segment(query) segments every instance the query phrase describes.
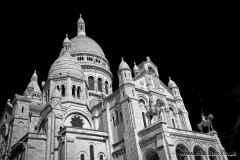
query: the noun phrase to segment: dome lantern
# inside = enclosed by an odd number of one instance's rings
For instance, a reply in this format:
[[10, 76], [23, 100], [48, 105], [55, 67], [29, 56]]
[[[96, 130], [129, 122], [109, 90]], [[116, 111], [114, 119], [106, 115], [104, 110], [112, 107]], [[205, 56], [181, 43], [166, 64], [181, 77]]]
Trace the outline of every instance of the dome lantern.
[[80, 13], [80, 18], [79, 18], [77, 23], [78, 31], [77, 35], [79, 36], [84, 35], [85, 36], [86, 35], [85, 30], [85, 23], [83, 19], [82, 20], [82, 16]]

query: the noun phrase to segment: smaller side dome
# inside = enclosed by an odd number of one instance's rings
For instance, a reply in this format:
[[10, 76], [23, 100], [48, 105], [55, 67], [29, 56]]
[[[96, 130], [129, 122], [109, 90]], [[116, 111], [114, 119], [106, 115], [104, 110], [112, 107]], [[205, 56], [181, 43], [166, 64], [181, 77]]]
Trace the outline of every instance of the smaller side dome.
[[36, 71], [35, 69], [34, 73], [31, 78], [31, 81], [37, 81], [38, 77], [36, 73]]
[[34, 89], [34, 86], [32, 82], [30, 82], [27, 87], [28, 89], [32, 88], [30, 89]]
[[52, 92], [52, 97], [50, 98], [61, 98], [61, 94], [59, 90], [55, 87], [53, 93]]
[[135, 62], [134, 61], [134, 66], [133, 70], [136, 71], [140, 70], [139, 69]]
[[63, 42], [63, 46], [66, 42], [67, 43], [71, 44], [70, 40], [68, 38], [68, 34], [66, 34], [66, 37]]
[[119, 66], [119, 70], [126, 69], [130, 69], [128, 65], [123, 59], [122, 57], [122, 61]]
[[169, 76], [169, 79], [168, 88], [172, 88], [177, 87], [176, 83], [174, 81], [173, 82]]

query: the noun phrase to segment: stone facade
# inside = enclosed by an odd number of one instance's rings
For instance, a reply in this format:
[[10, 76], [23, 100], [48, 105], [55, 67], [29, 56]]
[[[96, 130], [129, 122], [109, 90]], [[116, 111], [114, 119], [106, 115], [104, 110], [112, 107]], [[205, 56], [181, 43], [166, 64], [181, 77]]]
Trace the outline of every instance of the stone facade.
[[224, 151], [216, 132], [203, 133], [192, 131], [190, 120], [178, 87], [170, 78], [167, 86], [160, 80], [157, 67], [149, 58], [137, 66], [134, 62], [133, 73], [126, 62], [122, 59], [118, 70], [119, 88], [114, 92], [112, 92], [112, 83], [113, 77], [111, 72], [109, 63], [100, 47], [96, 42], [86, 36], [85, 27], [85, 23], [81, 16], [78, 22], [78, 35], [71, 40], [66, 37], [63, 43], [63, 48], [59, 56], [50, 69], [46, 82], [42, 82], [42, 91], [38, 84], [38, 78], [35, 71], [23, 95], [15, 95], [12, 101], [8, 100], [4, 112], [1, 117], [0, 128], [0, 160], [75, 160], [187, 160], [228, 160], [225, 155], [212, 156], [204, 155], [180, 155], [185, 152], [192, 153], [217, 152], [219, 153]]

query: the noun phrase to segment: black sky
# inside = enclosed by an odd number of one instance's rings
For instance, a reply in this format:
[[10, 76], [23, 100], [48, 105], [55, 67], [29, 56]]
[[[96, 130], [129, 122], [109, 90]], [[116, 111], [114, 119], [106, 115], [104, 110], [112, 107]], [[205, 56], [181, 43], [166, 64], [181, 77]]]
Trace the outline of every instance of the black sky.
[[47, 79], [48, 72], [53, 62], [58, 58], [66, 32], [70, 38], [76, 37], [77, 31], [76, 25], [80, 12], [86, 24], [86, 35], [96, 41], [101, 47], [110, 63], [111, 71], [115, 77], [113, 86], [115, 91], [118, 86], [117, 72], [122, 56], [132, 69], [134, 61], [138, 64], [146, 60], [147, 55], [158, 66], [158, 70], [161, 80], [167, 85], [169, 76], [175, 81], [179, 88], [189, 115], [193, 130], [197, 131], [197, 125], [201, 120], [201, 106], [206, 114], [212, 113], [214, 117], [214, 129], [218, 132], [226, 151], [237, 151], [239, 141], [240, 93], [239, 56], [239, 17], [234, 5], [227, 5], [223, 4], [219, 6], [216, 4], [206, 7], [201, 7], [197, 5], [189, 6], [184, 4], [178, 5], [159, 6], [156, 4], [135, 4], [131, 5], [125, 4], [108, 4], [103, 8], [93, 3], [90, 7], [80, 3], [76, 4], [72, 3], [63, 3], [58, 6], [54, 4], [41, 3], [37, 4], [22, 3], [13, 5], [7, 4], [1, 15], [2, 39], [1, 66], [2, 70], [1, 83], [2, 81], [1, 113], [8, 99], [12, 100], [15, 94], [22, 94], [26, 88], [34, 71], [37, 70], [37, 74], [39, 78], [39, 84]]

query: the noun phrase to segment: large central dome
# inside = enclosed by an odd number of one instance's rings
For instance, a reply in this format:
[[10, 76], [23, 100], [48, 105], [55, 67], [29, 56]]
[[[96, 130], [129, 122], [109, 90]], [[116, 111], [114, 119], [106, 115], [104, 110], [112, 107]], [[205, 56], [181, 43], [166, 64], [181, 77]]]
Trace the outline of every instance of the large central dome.
[[[71, 53], [90, 53], [95, 54], [104, 58], [106, 58], [104, 54], [102, 49], [101, 48], [94, 40], [90, 38], [85, 35], [79, 35], [75, 37], [70, 40], [71, 44]], [[63, 50], [62, 48], [60, 55], [61, 57], [63, 54]]]
[[[71, 46], [71, 54], [85, 53], [94, 54], [101, 57], [106, 59], [105, 55], [104, 55], [103, 51], [99, 45], [92, 39], [86, 36], [85, 27], [85, 23], [81, 16], [81, 14], [77, 24], [78, 28], [78, 32], [77, 36], [73, 38], [70, 40]], [[60, 58], [63, 54], [63, 50], [62, 49], [59, 56]]]

